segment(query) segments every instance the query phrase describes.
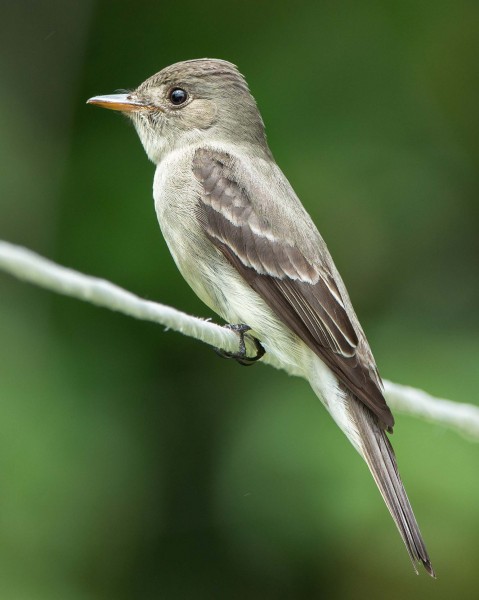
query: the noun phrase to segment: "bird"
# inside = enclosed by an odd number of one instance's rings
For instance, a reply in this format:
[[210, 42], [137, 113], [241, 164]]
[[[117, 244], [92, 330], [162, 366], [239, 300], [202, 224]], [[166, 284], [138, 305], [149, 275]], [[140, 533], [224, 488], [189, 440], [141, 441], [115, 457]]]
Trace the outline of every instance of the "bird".
[[[318, 230], [274, 158], [268, 146], [263, 120], [245, 79], [236, 66], [225, 60], [204, 58], [178, 62], [163, 69], [127, 93], [91, 97], [87, 103], [123, 113], [132, 121], [148, 157], [156, 166], [153, 188], [155, 206], [160, 228], [179, 271], [198, 297], [238, 332], [240, 341], [239, 352], [228, 355], [247, 365], [259, 360], [265, 352], [279, 365], [304, 376], [333, 419], [365, 461], [400, 533], [416, 573], [421, 563], [431, 576], [435, 575], [424, 541], [400, 476], [394, 452], [388, 436], [393, 430], [394, 418], [385, 400], [383, 384], [368, 342], [354, 310], [344, 283]], [[244, 340], [245, 333], [256, 342], [256, 356], [247, 357]]]

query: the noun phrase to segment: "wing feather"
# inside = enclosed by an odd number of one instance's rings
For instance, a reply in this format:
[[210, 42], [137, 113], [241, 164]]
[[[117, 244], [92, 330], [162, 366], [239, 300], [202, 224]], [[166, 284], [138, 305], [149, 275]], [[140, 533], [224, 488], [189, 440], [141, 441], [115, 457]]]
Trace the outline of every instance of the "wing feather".
[[236, 181], [232, 157], [224, 153], [203, 148], [196, 151], [192, 169], [203, 190], [198, 200], [198, 218], [210, 240], [284, 323], [310, 347], [336, 374], [346, 387], [377, 415], [385, 428], [392, 429], [394, 420], [384, 398], [374, 361], [359, 351], [359, 339], [333, 274], [324, 260], [311, 261], [287, 238], [287, 228], [283, 237], [275, 233], [267, 219], [257, 211], [249, 192]]

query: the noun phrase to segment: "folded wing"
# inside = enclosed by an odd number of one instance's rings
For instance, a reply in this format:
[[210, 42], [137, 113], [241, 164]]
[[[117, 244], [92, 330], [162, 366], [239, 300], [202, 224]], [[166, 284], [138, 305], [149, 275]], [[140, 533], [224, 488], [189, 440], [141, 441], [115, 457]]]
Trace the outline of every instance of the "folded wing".
[[257, 199], [236, 180], [234, 159], [226, 153], [203, 148], [196, 151], [193, 163], [194, 174], [201, 185], [197, 208], [198, 218], [207, 236], [281, 320], [331, 368], [346, 387], [376, 414], [383, 427], [392, 430], [394, 419], [385, 401], [375, 366], [368, 356], [361, 356], [358, 337], [332, 273], [324, 261], [307, 259], [297, 246], [290, 242], [286, 222], [284, 236], [272, 229], [268, 219], [256, 209]]

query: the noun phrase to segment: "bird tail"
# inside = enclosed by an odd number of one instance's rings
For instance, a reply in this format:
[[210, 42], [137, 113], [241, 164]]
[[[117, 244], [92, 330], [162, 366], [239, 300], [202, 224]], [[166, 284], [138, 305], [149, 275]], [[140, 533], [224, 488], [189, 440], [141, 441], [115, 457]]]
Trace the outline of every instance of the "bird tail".
[[341, 383], [319, 359], [312, 363], [312, 370], [309, 378], [310, 384], [333, 418], [359, 453], [364, 458], [404, 542], [416, 572], [416, 563], [422, 563], [429, 574], [435, 576], [421, 533], [399, 474], [394, 452], [384, 429], [379, 423], [377, 417]]
[[416, 572], [417, 573], [416, 563], [422, 563], [429, 574], [433, 577], [435, 576], [421, 533], [399, 474], [394, 451], [384, 430], [380, 427], [374, 414], [347, 391], [345, 401], [347, 411], [356, 425], [359, 442], [357, 449], [365, 460], [395, 523], [404, 542]]

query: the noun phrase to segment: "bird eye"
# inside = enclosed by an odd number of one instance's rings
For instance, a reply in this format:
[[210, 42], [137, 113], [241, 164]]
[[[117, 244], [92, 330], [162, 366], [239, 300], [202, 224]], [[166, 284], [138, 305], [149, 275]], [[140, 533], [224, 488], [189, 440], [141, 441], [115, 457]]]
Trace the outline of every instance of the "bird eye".
[[174, 88], [169, 94], [169, 100], [170, 100], [172, 104], [177, 105], [175, 106], [185, 103], [188, 98], [188, 95], [186, 91], [180, 88]]

